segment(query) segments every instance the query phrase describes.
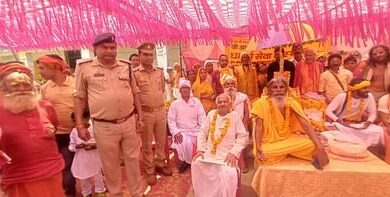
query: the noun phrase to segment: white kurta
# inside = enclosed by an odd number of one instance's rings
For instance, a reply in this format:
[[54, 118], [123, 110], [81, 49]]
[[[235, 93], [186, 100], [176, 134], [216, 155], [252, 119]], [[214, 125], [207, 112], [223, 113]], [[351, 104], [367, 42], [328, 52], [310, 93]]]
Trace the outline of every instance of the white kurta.
[[[70, 137], [69, 150], [75, 153], [73, 161], [71, 168], [71, 171], [74, 177], [80, 179], [87, 179], [92, 177], [102, 172], [102, 166], [100, 158], [97, 149], [89, 150], [88, 151], [84, 149], [76, 149], [75, 146], [81, 144], [83, 144], [88, 143], [78, 137], [77, 129], [75, 128], [71, 131]], [[93, 133], [91, 127], [87, 129], [90, 131], [91, 139], [87, 142], [91, 142], [94, 141]]]
[[179, 133], [183, 136], [183, 141], [180, 145], [173, 142], [171, 147], [177, 150], [179, 160], [186, 162], [190, 164], [192, 162], [192, 158], [196, 144], [197, 137], [201, 126], [206, 116], [204, 109], [200, 101], [196, 97], [191, 97], [188, 102], [184, 101], [182, 98], [176, 99], [171, 105], [168, 112], [168, 124], [172, 137]]
[[215, 155], [211, 153], [212, 146], [210, 134], [210, 127], [214, 113], [218, 112], [215, 110], [211, 110], [208, 114], [202, 126], [201, 131], [198, 136], [197, 149], [199, 151], [205, 151], [204, 159], [199, 158], [194, 162], [192, 164], [191, 170], [193, 187], [196, 197], [232, 197], [236, 195], [237, 185], [238, 181], [237, 168], [232, 168], [226, 165], [224, 161], [229, 153], [234, 154], [238, 159], [241, 152], [245, 145], [248, 135], [242, 122], [242, 120], [238, 114], [234, 111], [222, 117], [218, 115], [216, 122], [214, 135], [218, 138], [221, 134], [225, 119], [230, 117], [230, 125], [227, 133], [221, 142], [217, 147], [216, 153]]
[[[335, 121], [340, 118], [344, 118], [346, 114], [347, 108], [346, 106], [342, 112], [341, 112], [343, 105], [346, 100], [347, 93], [340, 93], [334, 98], [328, 106], [325, 112], [326, 115], [334, 121]], [[365, 105], [363, 108], [368, 114], [367, 122], [368, 121], [374, 122], [376, 118], [377, 112], [375, 100], [372, 94], [370, 92], [368, 98], [364, 99]], [[360, 112], [359, 108], [361, 100], [359, 99], [352, 98], [352, 115], [354, 115]]]
[[[371, 124], [368, 128], [364, 129], [354, 129], [357, 128], [361, 128], [363, 125], [363, 123], [350, 125], [356, 128], [352, 128], [348, 127], [336, 122], [332, 123], [338, 130], [342, 132], [343, 136], [337, 136], [340, 138], [345, 138], [344, 141], [349, 141], [354, 143], [358, 143], [368, 147], [372, 145], [383, 144], [383, 128], [375, 124]], [[328, 106], [325, 112], [328, 117], [335, 121], [339, 118], [344, 118], [346, 114], [346, 106], [342, 113], [341, 110], [347, 94], [345, 93], [341, 93], [336, 96]], [[374, 98], [370, 92], [369, 97], [363, 100], [365, 101], [364, 111], [368, 113], [367, 121], [374, 122], [376, 118], [377, 111], [376, 110], [376, 106]], [[356, 114], [359, 113], [360, 99], [356, 99], [352, 98], [352, 114]], [[328, 136], [326, 132], [323, 132], [324, 136]]]
[[250, 110], [249, 108], [250, 106], [250, 102], [248, 96], [246, 94], [239, 92], [237, 92], [236, 95], [236, 97], [233, 103], [233, 109], [240, 117], [242, 120], [244, 117], [244, 108], [246, 104], [248, 107], [248, 114]]

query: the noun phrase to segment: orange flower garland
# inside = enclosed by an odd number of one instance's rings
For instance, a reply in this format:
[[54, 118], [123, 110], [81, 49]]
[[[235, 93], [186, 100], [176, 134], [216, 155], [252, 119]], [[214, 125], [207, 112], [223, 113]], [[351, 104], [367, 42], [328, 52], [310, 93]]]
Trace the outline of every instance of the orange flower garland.
[[[283, 128], [277, 128], [277, 130], [282, 131], [284, 132], [282, 133], [287, 133], [289, 131], [290, 127], [290, 110], [291, 106], [290, 106], [289, 102], [286, 102], [285, 111], [285, 115], [284, 119]], [[279, 124], [276, 124], [275, 109], [275, 105], [273, 103], [271, 97], [270, 99], [269, 97], [268, 102], [270, 109], [271, 118], [275, 125], [277, 126]]]
[[216, 111], [213, 116], [213, 117], [210, 128], [211, 138], [211, 139], [213, 146], [211, 152], [211, 153], [215, 155], [216, 154], [217, 146], [219, 145], [226, 135], [229, 127], [230, 125], [230, 117], [227, 117], [224, 122], [222, 130], [220, 135], [217, 139], [215, 136], [215, 129], [216, 121], [218, 116], [218, 112]]
[[361, 121], [362, 117], [364, 113], [364, 111], [365, 103], [363, 97], [360, 101], [359, 107], [359, 111], [356, 115], [352, 115], [352, 95], [351, 91], [348, 91], [347, 96], [347, 102], [346, 106], [347, 110], [346, 115], [344, 119], [348, 121], [354, 121], [352, 122]]

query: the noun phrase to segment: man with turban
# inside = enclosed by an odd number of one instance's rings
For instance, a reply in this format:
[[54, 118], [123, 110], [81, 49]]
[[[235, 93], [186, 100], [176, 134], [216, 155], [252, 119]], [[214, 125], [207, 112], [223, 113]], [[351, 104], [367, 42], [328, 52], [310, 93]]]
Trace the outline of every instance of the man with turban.
[[200, 197], [218, 196], [223, 197], [231, 197], [236, 196], [236, 192], [238, 183], [238, 176], [237, 165], [241, 152], [245, 146], [248, 135], [242, 122], [241, 118], [236, 112], [231, 110], [232, 106], [232, 101], [229, 95], [223, 93], [216, 98], [217, 110], [211, 110], [208, 114], [200, 130], [197, 141], [197, 153], [194, 158], [191, 169], [192, 180], [195, 196]]
[[63, 160], [59, 154], [54, 136], [58, 122], [55, 112], [51, 104], [46, 101], [40, 100], [39, 94], [34, 90], [33, 83], [33, 76], [30, 69], [19, 63], [18, 62], [5, 64], [0, 67], [0, 131], [1, 135], [0, 140], [0, 148], [8, 158], [8, 162], [1, 166], [2, 170], [2, 187], [9, 197], [15, 197], [38, 196], [43, 197], [64, 196], [63, 191], [61, 186], [62, 178], [61, 172], [64, 166]]
[[354, 143], [358, 143], [366, 147], [383, 143], [383, 128], [377, 125], [373, 124], [377, 116], [377, 112], [375, 100], [373, 94], [368, 91], [370, 84], [369, 80], [359, 79], [353, 79], [348, 87], [348, 91], [337, 95], [328, 106], [325, 112], [326, 116], [333, 120], [333, 125], [339, 132], [330, 131], [322, 134], [328, 137], [335, 136], [339, 139]]
[[40, 89], [43, 99], [49, 101], [53, 106], [56, 112], [58, 119], [58, 125], [55, 137], [56, 139], [59, 150], [62, 155], [65, 162], [65, 167], [63, 171], [63, 185], [64, 191], [67, 196], [76, 196], [76, 182], [71, 172], [71, 167], [74, 155], [74, 153], [69, 151], [68, 147], [70, 139], [70, 133], [74, 125], [71, 116], [74, 107], [73, 102], [73, 96], [72, 94], [75, 87], [75, 82], [73, 77], [65, 74], [64, 70], [70, 66], [58, 55], [50, 54], [39, 57], [36, 62], [38, 65], [38, 70], [44, 79], [48, 80]]
[[[251, 113], [254, 117], [256, 123], [254, 137], [254, 151], [256, 165], [260, 162], [264, 164], [274, 164], [283, 160], [289, 155], [306, 160], [312, 160], [318, 163], [318, 167], [321, 168], [329, 162], [324, 148], [311, 125], [300, 104], [294, 99], [287, 94], [288, 81], [282, 77], [276, 77], [269, 82], [267, 87], [269, 92], [269, 96], [263, 96], [252, 104], [252, 108]], [[253, 183], [259, 183], [259, 177], [254, 177]]]
[[189, 81], [182, 78], [179, 82], [179, 89], [181, 97], [173, 102], [170, 107], [168, 113], [168, 123], [171, 133], [173, 137], [173, 141], [172, 148], [176, 149], [179, 159], [181, 163], [179, 167], [179, 173], [182, 173], [190, 166], [192, 159], [194, 151], [194, 147], [196, 147], [196, 140], [201, 126], [206, 116], [205, 112], [203, 108], [202, 104], [199, 99], [191, 95], [191, 86]]

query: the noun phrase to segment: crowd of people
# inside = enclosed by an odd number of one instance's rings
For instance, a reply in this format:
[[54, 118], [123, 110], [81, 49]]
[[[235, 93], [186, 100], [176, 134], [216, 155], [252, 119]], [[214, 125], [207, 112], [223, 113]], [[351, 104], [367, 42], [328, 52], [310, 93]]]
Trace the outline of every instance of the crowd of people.
[[[195, 196], [235, 196], [240, 182], [240, 174], [249, 172], [248, 157], [252, 148], [256, 170], [261, 165], [271, 165], [282, 161], [289, 156], [311, 161], [315, 168], [322, 169], [329, 163], [327, 143], [335, 138], [359, 145], [365, 150], [370, 146], [383, 145], [390, 126], [390, 54], [388, 46], [380, 45], [370, 48], [368, 60], [362, 60], [361, 54], [355, 50], [345, 57], [337, 53], [331, 53], [326, 57], [316, 54], [315, 49], [304, 49], [301, 44], [294, 44], [292, 50], [294, 58], [290, 61], [285, 59], [283, 47], [275, 47], [274, 52], [275, 61], [267, 66], [251, 61], [251, 54], [242, 52], [240, 64], [229, 64], [228, 56], [223, 54], [219, 56], [217, 67], [210, 63], [192, 65], [185, 73], [179, 64], [175, 65], [170, 79], [166, 79], [163, 69], [153, 65], [155, 44], [146, 42], [138, 46], [138, 54], [131, 54], [129, 61], [117, 59], [117, 45], [115, 35], [111, 33], [102, 33], [95, 38], [93, 46], [96, 57], [78, 61], [74, 75], [69, 75], [69, 66], [60, 56], [49, 54], [36, 59], [39, 72], [47, 82], [41, 85], [35, 83], [32, 71], [21, 62], [16, 61], [1, 63], [0, 68], [0, 172], [2, 189], [10, 197], [43, 196], [76, 196], [76, 178], [80, 181], [82, 195], [103, 197], [108, 190], [111, 197], [123, 196], [121, 164], [124, 166], [130, 196], [144, 196], [145, 184], [155, 185], [157, 181], [156, 174], [171, 176], [173, 172], [167, 154], [167, 147], [174, 149], [180, 162], [177, 172], [184, 173], [190, 168]], [[327, 107], [322, 111], [325, 129], [319, 133], [300, 98], [310, 99], [323, 102]], [[176, 98], [168, 107], [164, 98], [170, 90]], [[253, 177], [253, 183], [261, 181], [259, 177]], [[167, 83], [172, 84], [172, 90], [166, 88]], [[171, 135], [172, 143], [167, 140]]]

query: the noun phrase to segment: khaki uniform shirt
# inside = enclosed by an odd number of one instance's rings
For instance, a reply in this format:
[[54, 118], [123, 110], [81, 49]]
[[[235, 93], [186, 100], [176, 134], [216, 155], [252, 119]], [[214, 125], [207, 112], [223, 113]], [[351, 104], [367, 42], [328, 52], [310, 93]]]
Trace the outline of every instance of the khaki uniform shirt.
[[42, 95], [43, 99], [49, 101], [53, 106], [56, 112], [57, 117], [59, 122], [57, 129], [57, 134], [69, 134], [72, 129], [74, 124], [71, 118], [71, 114], [74, 108], [73, 102], [73, 98], [72, 94], [75, 87], [75, 82], [73, 77], [67, 76], [65, 80], [62, 84], [57, 84], [51, 80], [47, 81], [45, 84], [40, 87], [40, 91]]
[[111, 120], [123, 118], [129, 115], [134, 110], [135, 110], [133, 94], [137, 94], [139, 90], [136, 84], [133, 76], [129, 80], [129, 64], [123, 60], [118, 60], [116, 64], [110, 68], [101, 65], [96, 58], [91, 60], [83, 61], [77, 64], [75, 75], [76, 82], [76, 86], [74, 94], [75, 97], [84, 98], [88, 98], [89, 109], [92, 118]]
[[134, 70], [134, 75], [137, 85], [138, 86], [140, 91], [139, 96], [140, 101], [142, 106], [146, 106], [151, 108], [155, 108], [160, 107], [164, 104], [164, 91], [165, 87], [164, 74], [162, 69], [154, 66], [153, 67], [151, 71], [148, 71], [141, 65]]

